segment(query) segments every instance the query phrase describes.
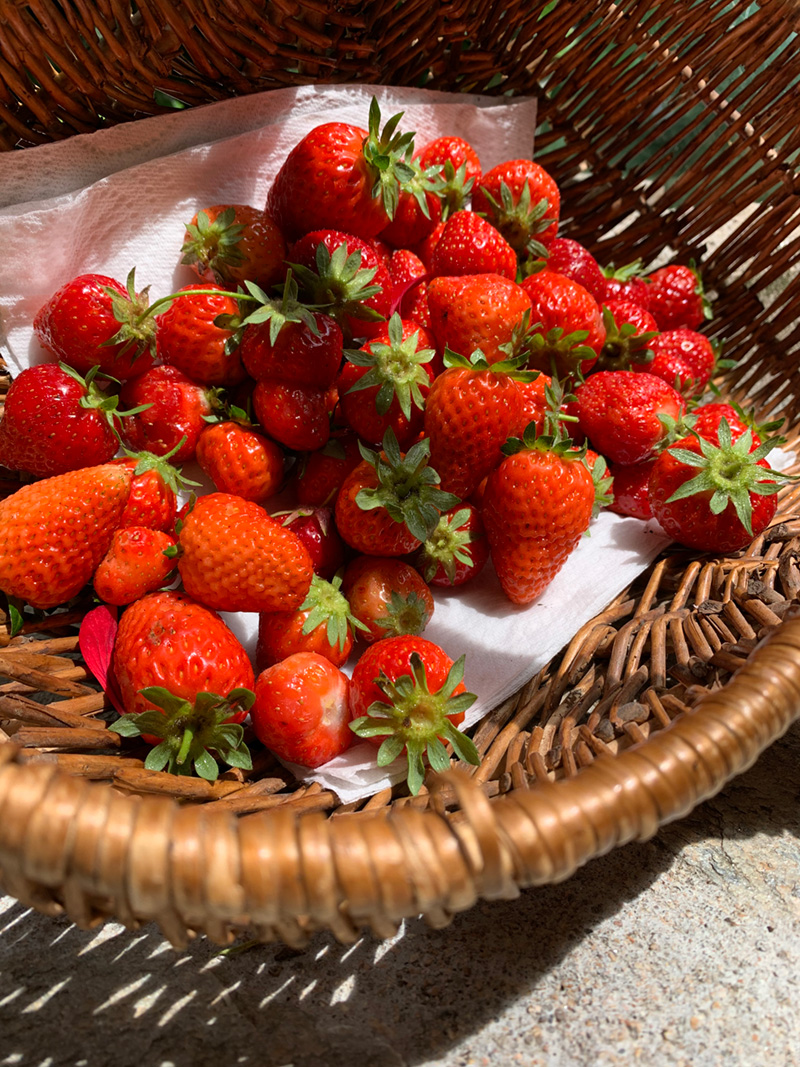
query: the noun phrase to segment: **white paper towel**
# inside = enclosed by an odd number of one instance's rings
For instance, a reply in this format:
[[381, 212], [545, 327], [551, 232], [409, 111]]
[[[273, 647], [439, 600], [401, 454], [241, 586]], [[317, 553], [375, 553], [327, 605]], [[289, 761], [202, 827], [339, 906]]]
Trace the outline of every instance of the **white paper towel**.
[[[463, 137], [475, 146], [485, 170], [505, 159], [531, 156], [536, 112], [535, 100], [480, 97], [397, 88], [348, 85], [281, 90], [149, 119], [0, 158], [0, 235], [5, 253], [0, 262], [0, 311], [4, 332], [3, 353], [13, 372], [46, 358], [33, 338], [32, 317], [51, 294], [74, 275], [97, 271], [123, 280], [135, 264], [138, 288], [150, 284], [152, 300], [194, 279], [189, 269], [178, 265], [185, 225], [198, 208], [221, 202], [263, 204], [270, 184], [283, 158], [298, 139], [315, 125], [335, 119], [365, 126], [370, 97], [377, 95], [384, 118], [404, 110], [403, 128], [417, 131], [417, 145], [446, 133]], [[513, 607], [503, 595], [490, 566], [478, 580], [460, 590], [435, 593], [436, 609], [425, 635], [455, 658], [466, 652], [465, 683], [479, 698], [466, 715], [469, 726], [528, 681], [574, 634], [642, 571], [668, 542], [657, 526], [608, 514], [602, 514], [540, 601], [525, 608]], [[310, 776], [350, 803], [406, 776], [400, 760], [388, 773], [375, 767], [375, 746], [363, 742]], [[258, 616], [226, 617], [252, 654]]]

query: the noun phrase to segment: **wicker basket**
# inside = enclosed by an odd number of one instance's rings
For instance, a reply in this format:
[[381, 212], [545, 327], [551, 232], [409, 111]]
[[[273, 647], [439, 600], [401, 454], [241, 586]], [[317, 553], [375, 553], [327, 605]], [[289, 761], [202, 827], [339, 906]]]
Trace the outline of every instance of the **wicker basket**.
[[[80, 608], [16, 639], [0, 629], [0, 720], [0, 847], [1, 883], [22, 902], [85, 926], [112, 916], [130, 925], [154, 919], [177, 946], [199, 931], [223, 943], [243, 930], [298, 945], [319, 928], [351, 941], [362, 926], [389, 937], [404, 917], [422, 914], [436, 927], [481, 898], [513, 898], [522, 887], [563, 879], [589, 859], [632, 839], [644, 839], [719, 789], [787, 728], [800, 711], [800, 568], [800, 491], [787, 490], [775, 526], [732, 559], [670, 552], [576, 635], [567, 650], [476, 729], [481, 766], [432, 777], [416, 799], [390, 790], [348, 807], [319, 787], [300, 787], [265, 758], [249, 780], [230, 772], [215, 784], [145, 772], [136, 753], [120, 755], [102, 717], [104, 702], [76, 654]], [[795, 307], [800, 293], [800, 135], [796, 118], [797, 5], [791, 0], [765, 0], [759, 7], [727, 0], [513, 3], [319, 2], [251, 0], [74, 4], [37, 0], [4, 5], [0, 27], [0, 145], [7, 149], [34, 145], [164, 110], [169, 98], [189, 104], [311, 81], [363, 81], [477, 92], [539, 94], [541, 120], [536, 155], [562, 186], [564, 231], [585, 241], [605, 263], [637, 251], [648, 263], [660, 257], [697, 258], [717, 299], [715, 327], [737, 365], [720, 385], [725, 395], [796, 422], [800, 397], [794, 386], [800, 355]]]

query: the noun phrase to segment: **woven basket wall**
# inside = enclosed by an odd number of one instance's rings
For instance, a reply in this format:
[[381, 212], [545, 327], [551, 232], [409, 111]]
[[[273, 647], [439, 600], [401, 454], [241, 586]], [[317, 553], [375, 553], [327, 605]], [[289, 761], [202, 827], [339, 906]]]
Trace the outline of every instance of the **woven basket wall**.
[[[785, 491], [776, 526], [732, 559], [672, 551], [576, 636], [566, 651], [474, 731], [483, 763], [431, 779], [416, 799], [397, 789], [345, 808], [319, 787], [300, 787], [266, 756], [250, 778], [231, 772], [214, 784], [151, 773], [105, 727], [103, 698], [76, 654], [79, 608], [51, 630], [0, 633], [0, 870], [5, 890], [49, 914], [64, 911], [81, 926], [112, 916], [131, 925], [154, 918], [177, 945], [197, 931], [223, 942], [242, 930], [296, 944], [321, 927], [348, 941], [365, 925], [388, 937], [402, 918], [422, 913], [435, 926], [482, 898], [512, 897], [523, 887], [565, 878], [580, 864], [628, 840], [645, 838], [710, 795], [752, 762], [800, 713], [800, 569], [800, 490]], [[791, 443], [799, 410], [800, 136], [797, 102], [800, 7], [789, 0], [763, 0], [759, 6], [722, 0], [516, 3], [320, 2], [109, 0], [87, 3], [12, 0], [0, 7], [0, 148], [19, 149], [159, 112], [170, 98], [188, 105], [309, 81], [365, 81], [473, 92], [538, 94], [537, 157], [562, 186], [564, 232], [586, 242], [602, 262], [696, 258], [716, 299], [714, 328], [737, 365], [720, 384], [724, 395], [785, 418]]]

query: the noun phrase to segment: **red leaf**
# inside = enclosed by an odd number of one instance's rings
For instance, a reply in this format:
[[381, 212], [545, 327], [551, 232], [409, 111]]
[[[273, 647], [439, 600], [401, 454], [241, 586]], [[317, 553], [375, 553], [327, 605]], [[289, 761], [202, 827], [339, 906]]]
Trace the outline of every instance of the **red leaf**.
[[122, 715], [125, 711], [117, 682], [111, 669], [111, 661], [117, 630], [117, 608], [106, 605], [101, 605], [86, 614], [81, 624], [79, 635], [80, 650], [87, 666], [100, 684], [114, 706]]

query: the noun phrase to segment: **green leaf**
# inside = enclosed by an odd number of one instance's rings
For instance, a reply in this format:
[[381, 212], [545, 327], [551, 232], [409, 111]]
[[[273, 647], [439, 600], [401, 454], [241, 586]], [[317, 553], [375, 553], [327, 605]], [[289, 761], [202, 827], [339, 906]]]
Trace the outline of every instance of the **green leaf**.
[[207, 750], [204, 750], [194, 758], [194, 768], [198, 776], [208, 781], [215, 781], [218, 777], [219, 773], [219, 769], [216, 761]]

